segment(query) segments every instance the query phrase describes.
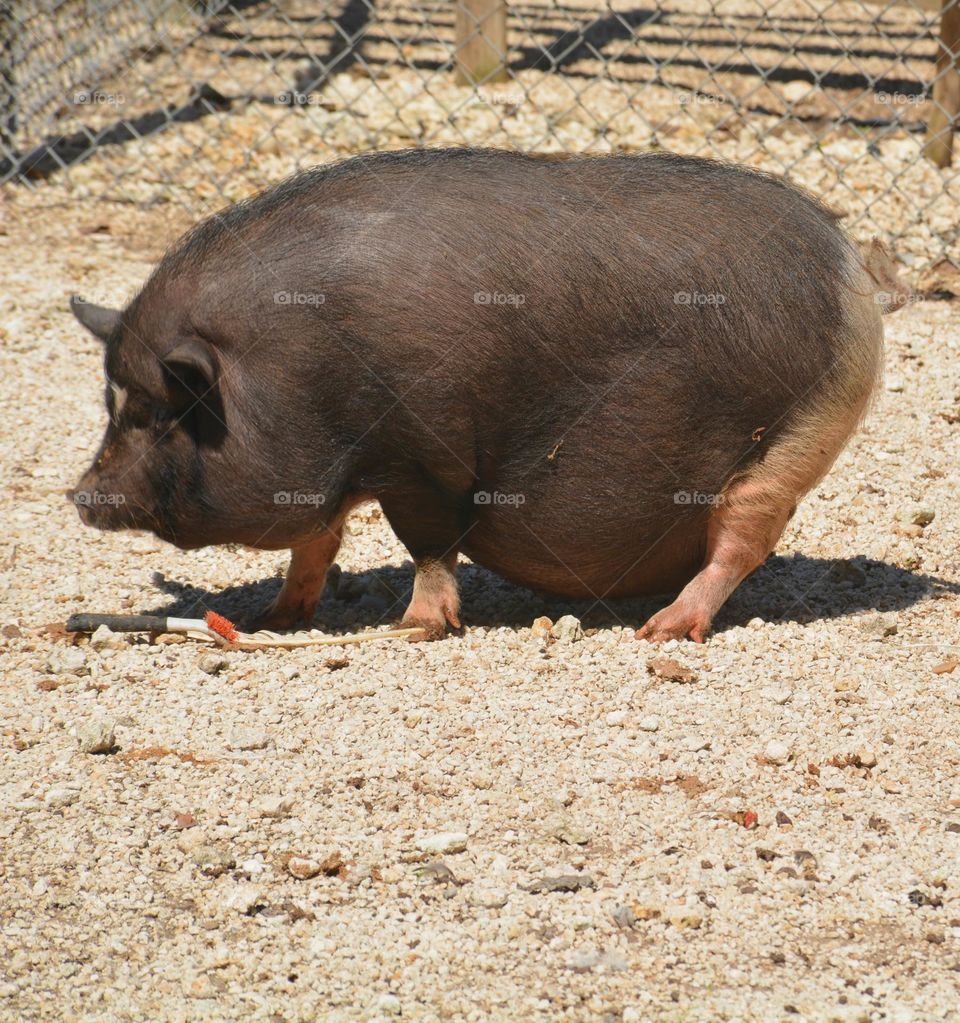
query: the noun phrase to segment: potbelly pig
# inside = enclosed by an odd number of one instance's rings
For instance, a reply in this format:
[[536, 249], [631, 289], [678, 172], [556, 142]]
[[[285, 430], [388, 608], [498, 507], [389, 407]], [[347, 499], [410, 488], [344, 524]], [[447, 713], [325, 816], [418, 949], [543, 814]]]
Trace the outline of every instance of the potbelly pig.
[[798, 502], [825, 474], [865, 414], [882, 365], [882, 312], [895, 304], [827, 208], [783, 180], [724, 163], [666, 154], [546, 159], [502, 151], [451, 149], [371, 154], [299, 174], [200, 223], [174, 245], [127, 308], [115, 311], [73, 299], [76, 318], [105, 343], [107, 429], [98, 453], [76, 489], [80, 518], [99, 529], [142, 528], [181, 548], [232, 543], [293, 552], [283, 588], [257, 624], [278, 630], [311, 620], [351, 509], [375, 500], [413, 560], [416, 578], [404, 621], [436, 638], [461, 625], [455, 566], [460, 554], [514, 582], [547, 593], [600, 600], [646, 594], [676, 595], [637, 632], [642, 639], [706, 638], [720, 605], [772, 551]]

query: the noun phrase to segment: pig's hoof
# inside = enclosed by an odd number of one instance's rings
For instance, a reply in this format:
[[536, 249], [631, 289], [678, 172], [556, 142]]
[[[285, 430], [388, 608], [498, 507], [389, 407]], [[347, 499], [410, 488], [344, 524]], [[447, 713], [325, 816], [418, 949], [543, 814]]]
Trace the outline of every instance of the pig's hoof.
[[435, 641], [445, 637], [447, 629], [446, 619], [428, 619], [417, 617], [404, 617], [400, 624], [400, 629], [419, 628], [424, 630], [423, 634], [408, 637], [409, 642]]
[[250, 631], [256, 632], [261, 630], [278, 631], [283, 631], [294, 628], [302, 622], [309, 629], [313, 616], [313, 608], [309, 609], [301, 605], [280, 605], [274, 602], [259, 615], [254, 618], [250, 625]]
[[711, 622], [703, 616], [670, 605], [651, 617], [635, 634], [636, 638], [656, 643], [675, 639], [680, 640], [688, 637], [697, 643], [703, 643], [709, 633]]

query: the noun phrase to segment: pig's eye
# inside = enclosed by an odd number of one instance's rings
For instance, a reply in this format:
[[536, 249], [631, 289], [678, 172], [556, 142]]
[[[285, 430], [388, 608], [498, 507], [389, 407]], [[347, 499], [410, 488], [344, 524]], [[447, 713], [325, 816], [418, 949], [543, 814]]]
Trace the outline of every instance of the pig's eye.
[[171, 409], [161, 406], [153, 409], [151, 417], [151, 425], [154, 430], [158, 432], [163, 432], [170, 428], [177, 418], [176, 413]]

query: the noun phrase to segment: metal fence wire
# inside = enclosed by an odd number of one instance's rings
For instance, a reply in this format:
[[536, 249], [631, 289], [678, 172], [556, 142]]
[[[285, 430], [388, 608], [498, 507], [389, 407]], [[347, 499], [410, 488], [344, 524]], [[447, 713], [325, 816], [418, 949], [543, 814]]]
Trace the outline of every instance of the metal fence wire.
[[8, 201], [27, 204], [69, 197], [150, 204], [176, 202], [199, 214], [242, 197], [291, 171], [360, 151], [436, 145], [489, 145], [539, 152], [633, 152], [659, 148], [744, 162], [788, 175], [845, 212], [852, 233], [889, 237], [906, 264], [928, 269], [960, 266], [957, 176], [949, 164], [952, 128], [960, 95], [956, 63], [960, 0], [845, 0], [674, 0], [639, 7], [629, 0], [450, 0], [201, 0], [0, 0], [0, 178]]

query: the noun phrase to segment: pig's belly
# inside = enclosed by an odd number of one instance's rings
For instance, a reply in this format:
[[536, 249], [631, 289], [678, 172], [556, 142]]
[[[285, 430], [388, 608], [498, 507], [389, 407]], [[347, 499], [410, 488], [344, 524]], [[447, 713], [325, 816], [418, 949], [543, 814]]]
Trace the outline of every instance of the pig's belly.
[[516, 509], [504, 510], [489, 507], [478, 512], [461, 550], [476, 563], [512, 581], [538, 591], [569, 597], [623, 597], [672, 593], [682, 588], [702, 565], [706, 541], [706, 515], [679, 516], [670, 520], [638, 524], [625, 517], [619, 530], [616, 523], [605, 522], [600, 526], [588, 520], [564, 522], [549, 513], [528, 507], [520, 515]]

